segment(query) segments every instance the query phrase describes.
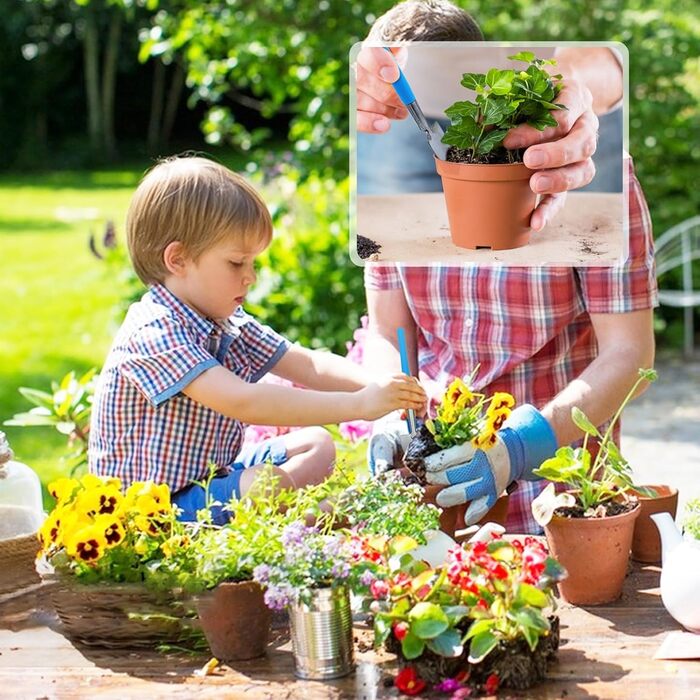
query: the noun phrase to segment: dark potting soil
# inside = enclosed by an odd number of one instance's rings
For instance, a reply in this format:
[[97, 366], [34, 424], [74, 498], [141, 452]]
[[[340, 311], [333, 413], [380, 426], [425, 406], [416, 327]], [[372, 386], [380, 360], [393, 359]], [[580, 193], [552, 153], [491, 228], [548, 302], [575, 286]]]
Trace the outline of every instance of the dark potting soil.
[[362, 259], [366, 259], [380, 251], [382, 246], [374, 241], [362, 235], [357, 235], [357, 250], [358, 256]]
[[559, 618], [552, 615], [549, 619], [551, 627], [549, 635], [540, 638], [533, 653], [524, 639], [509, 643], [501, 643], [480, 663], [471, 665], [468, 661], [468, 643], [460, 657], [452, 658], [442, 657], [427, 649], [419, 658], [407, 662], [402, 656], [400, 644], [392, 634], [387, 638], [386, 647], [388, 651], [396, 653], [402, 665], [412, 665], [422, 679], [434, 685], [447, 678], [452, 678], [465, 669], [470, 674], [466, 683], [474, 692], [483, 693], [485, 683], [489, 676], [495, 673], [499, 679], [499, 687], [517, 690], [524, 690], [544, 681], [549, 663], [555, 659], [559, 643]]
[[567, 518], [578, 518], [591, 517], [598, 518], [607, 517], [624, 514], [634, 509], [638, 503], [634, 502], [626, 503], [621, 503], [614, 501], [609, 501], [597, 507], [595, 515], [584, 516], [584, 508], [578, 505], [569, 507], [560, 507], [555, 510], [555, 514]]
[[416, 431], [412, 438], [404, 455], [403, 460], [404, 465], [415, 475], [420, 485], [425, 486], [427, 482], [425, 476], [426, 470], [423, 462], [424, 458], [441, 450], [435, 441], [433, 436], [425, 425], [421, 425]]
[[446, 160], [450, 162], [478, 164], [499, 164], [522, 163], [524, 149], [517, 149], [511, 150], [503, 148], [498, 148], [489, 153], [476, 158], [472, 158], [470, 149], [461, 149], [455, 146], [451, 146], [448, 150]]

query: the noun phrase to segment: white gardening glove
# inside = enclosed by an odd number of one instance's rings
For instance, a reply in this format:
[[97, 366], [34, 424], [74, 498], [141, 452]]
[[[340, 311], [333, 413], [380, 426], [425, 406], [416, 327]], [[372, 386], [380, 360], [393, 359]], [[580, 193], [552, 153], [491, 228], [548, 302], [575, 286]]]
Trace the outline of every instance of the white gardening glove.
[[401, 418], [401, 411], [395, 411], [374, 422], [371, 436], [369, 441], [367, 453], [368, 464], [371, 474], [376, 475], [401, 466], [403, 456], [411, 439], [405, 420]]

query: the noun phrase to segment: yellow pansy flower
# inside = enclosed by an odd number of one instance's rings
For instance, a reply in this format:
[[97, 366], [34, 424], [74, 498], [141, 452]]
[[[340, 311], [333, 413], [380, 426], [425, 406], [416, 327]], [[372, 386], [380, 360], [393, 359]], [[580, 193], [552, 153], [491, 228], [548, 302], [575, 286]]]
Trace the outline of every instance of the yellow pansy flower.
[[493, 410], [489, 407], [486, 418], [488, 430], [495, 432], [501, 428], [511, 412], [510, 408], [506, 407], [503, 407]]
[[106, 543], [106, 547], [113, 547], [121, 543], [126, 535], [123, 524], [119, 518], [113, 514], [100, 515], [95, 521], [95, 527], [102, 532]]
[[472, 439], [473, 446], [479, 449], [487, 450], [494, 446], [498, 437], [495, 432], [489, 430], [487, 426], [484, 430]]
[[173, 535], [160, 545], [165, 556], [169, 558], [174, 554], [176, 550], [187, 546], [191, 540], [185, 535]]
[[[163, 511], [169, 510], [171, 506], [170, 495], [170, 490], [167, 484], [156, 484], [150, 480], [146, 482], [134, 482], [127, 490], [125, 497], [127, 507], [135, 507], [141, 511], [152, 509]], [[153, 501], [156, 505], [155, 509], [150, 505]]]
[[460, 378], [455, 378], [448, 387], [445, 393], [444, 399], [445, 403], [454, 406], [458, 411], [462, 410], [473, 400], [474, 396], [469, 386]]
[[74, 559], [91, 565], [95, 563], [103, 556], [104, 552], [107, 547], [107, 543], [102, 529], [95, 524], [91, 523], [81, 528], [75, 530], [66, 537], [65, 544], [67, 554]]
[[48, 490], [52, 497], [56, 499], [58, 507], [71, 501], [75, 490], [79, 487], [79, 482], [75, 479], [62, 477], [52, 482], [48, 485]]
[[56, 507], [46, 519], [39, 530], [38, 537], [43, 550], [46, 551], [63, 546], [63, 542], [66, 532], [70, 531], [78, 519], [76, 513], [69, 509]]
[[488, 410], [489, 411], [494, 411], [506, 407], [510, 409], [515, 405], [515, 401], [512, 395], [506, 392], [495, 392], [492, 396]]

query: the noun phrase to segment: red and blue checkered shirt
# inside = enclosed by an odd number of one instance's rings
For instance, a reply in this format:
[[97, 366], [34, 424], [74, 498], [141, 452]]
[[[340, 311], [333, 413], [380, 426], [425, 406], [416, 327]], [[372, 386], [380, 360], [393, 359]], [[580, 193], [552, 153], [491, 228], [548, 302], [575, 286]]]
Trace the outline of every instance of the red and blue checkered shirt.
[[[365, 269], [365, 286], [372, 290], [402, 289], [416, 325], [420, 376], [446, 386], [452, 377], [467, 377], [475, 366], [479, 365], [476, 389], [487, 394], [498, 391], [509, 391], [518, 403], [529, 403], [541, 408], [584, 370], [597, 355], [597, 345], [589, 314], [627, 313], [657, 306], [657, 293], [651, 220], [643, 194], [630, 161], [629, 192], [629, 257], [624, 263], [609, 267], [523, 267], [466, 265], [459, 267], [436, 266], [414, 267], [395, 264], [368, 264]], [[540, 530], [530, 512], [530, 502], [546, 485], [545, 481], [519, 482], [519, 488], [510, 497], [508, 529], [517, 532], [536, 532]]]
[[245, 426], [238, 420], [224, 416], [194, 401], [182, 393], [182, 389], [210, 367], [222, 365], [246, 382], [256, 382], [275, 365], [289, 347], [289, 342], [270, 328], [262, 325], [240, 308], [223, 323], [216, 323], [199, 315], [161, 285], [155, 285], [131, 308], [114, 341], [99, 379], [94, 398], [89, 439], [89, 466], [93, 473], [118, 477], [125, 483], [144, 480], [166, 483], [175, 491], [207, 476], [209, 462], [223, 468], [232, 463], [241, 448]]

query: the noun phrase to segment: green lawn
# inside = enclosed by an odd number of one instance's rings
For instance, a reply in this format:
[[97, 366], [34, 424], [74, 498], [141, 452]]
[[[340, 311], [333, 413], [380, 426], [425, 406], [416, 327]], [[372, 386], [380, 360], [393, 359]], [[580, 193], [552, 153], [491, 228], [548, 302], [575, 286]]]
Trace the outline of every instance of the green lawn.
[[[88, 248], [88, 237], [91, 232], [101, 239], [107, 220], [113, 220], [122, 241], [124, 236], [124, 218], [130, 196], [142, 173], [142, 169], [95, 172], [65, 172], [36, 175], [0, 175], [0, 259], [4, 263], [0, 279], [0, 420], [5, 420], [28, 405], [16, 390], [21, 386], [42, 388], [72, 369], [82, 372], [102, 363], [115, 328], [112, 307], [119, 299], [119, 285], [109, 278], [105, 265], [92, 256]], [[65, 471], [60, 459], [65, 452], [65, 438], [48, 429], [3, 427], [18, 458], [34, 468], [45, 483]]]

